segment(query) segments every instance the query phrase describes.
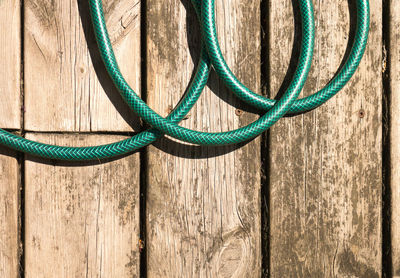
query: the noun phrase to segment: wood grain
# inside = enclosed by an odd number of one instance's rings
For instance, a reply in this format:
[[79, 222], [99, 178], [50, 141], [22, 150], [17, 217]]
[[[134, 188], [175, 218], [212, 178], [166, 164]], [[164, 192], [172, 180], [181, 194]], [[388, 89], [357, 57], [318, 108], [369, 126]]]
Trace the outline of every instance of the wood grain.
[[392, 217], [392, 222], [391, 226], [392, 232], [392, 238], [391, 242], [392, 246], [392, 252], [393, 274], [396, 277], [400, 277], [400, 146], [398, 142], [400, 135], [400, 54], [400, 9], [398, 8], [399, 2], [394, 0], [389, 2], [391, 6], [390, 13], [390, 54], [391, 54], [389, 63], [390, 67], [391, 105], [391, 144], [390, 148], [391, 152], [391, 183], [392, 209], [391, 213]]
[[20, 47], [21, 43], [20, 30], [20, 1], [16, 0], [0, 0], [0, 84], [0, 94], [1, 98], [0, 105], [0, 128], [5, 128], [20, 129], [20, 73]]
[[[91, 164], [63, 163], [39, 160], [28, 156], [25, 168], [25, 277], [139, 277], [139, 161], [138, 153], [125, 158], [109, 162], [99, 161]], [[123, 139], [121, 136], [107, 135], [80, 135], [28, 134], [27, 138], [44, 142], [63, 145], [86, 145], [103, 144]]]
[[[123, 102], [107, 74], [98, 52], [93, 33], [87, 1], [78, 1], [26, 0], [25, 5], [25, 101], [26, 105], [25, 126], [26, 130], [43, 131], [129, 131], [139, 127], [137, 119]], [[107, 25], [117, 58], [122, 72], [135, 91], [139, 93], [140, 81], [140, 2], [127, 0], [120, 1], [112, 0], [106, 0], [104, 4]]]
[[0, 224], [0, 277], [19, 277], [19, 233], [19, 203], [18, 168], [17, 160], [14, 153], [3, 148], [0, 148]]
[[[270, 277], [381, 277], [381, 235], [382, 139], [381, 112], [382, 90], [382, 36], [381, 21], [382, 7], [380, 1], [371, 1], [371, 30], [368, 47], [361, 65], [356, 74], [342, 92], [320, 108], [306, 114], [281, 120], [271, 131], [270, 136], [270, 256]], [[355, 7], [348, 8], [348, 1], [329, 1], [315, 1], [316, 26], [317, 34], [313, 67], [303, 95], [307, 95], [323, 87], [334, 75], [344, 56], [349, 38], [349, 29], [355, 27]], [[283, 79], [290, 59], [293, 37], [293, 18], [292, 1], [271, 0], [270, 5], [270, 69], [271, 91], [277, 92]], [[349, 9], [353, 18], [350, 22]]]
[[[21, 49], [20, 18], [20, 1], [16, 0], [0, 0], [0, 95], [1, 99], [0, 104], [0, 128], [20, 129], [20, 123], [21, 112], [20, 101], [20, 73], [21, 69], [20, 64], [21, 59], [20, 54]], [[19, 235], [19, 169], [15, 153], [0, 147], [0, 255], [0, 277], [19, 277]]]
[[[259, 277], [261, 273], [260, 214], [260, 144], [258, 139], [236, 150], [228, 147], [211, 148], [183, 145], [172, 140], [166, 139], [148, 149], [147, 221], [147, 277]], [[147, 6], [148, 104], [164, 116], [178, 102], [186, 88], [193, 73], [193, 62], [197, 62], [200, 43], [200, 35], [194, 11], [189, 1], [169, 1], [167, 5], [157, 0], [149, 0]], [[218, 27], [220, 41], [228, 63], [243, 82], [256, 91], [260, 91], [260, 1], [248, 1], [245, 6], [238, 0], [232, 1], [217, 1]], [[205, 131], [220, 131], [237, 128], [256, 118], [246, 111], [239, 117], [231, 105], [237, 102], [213, 73], [207, 89], [182, 125], [194, 129]]]

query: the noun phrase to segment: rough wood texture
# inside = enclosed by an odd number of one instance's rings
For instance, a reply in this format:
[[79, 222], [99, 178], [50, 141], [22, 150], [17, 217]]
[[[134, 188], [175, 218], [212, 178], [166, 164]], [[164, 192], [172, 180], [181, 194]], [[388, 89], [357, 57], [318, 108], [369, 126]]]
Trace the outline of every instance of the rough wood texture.
[[[74, 163], [70, 164], [39, 160], [27, 157], [25, 173], [25, 277], [139, 277], [139, 164], [138, 153], [125, 158], [107, 163], [81, 164]], [[84, 145], [103, 144], [122, 139], [122, 136], [90, 135], [52, 135], [28, 134], [28, 138], [50, 143], [64, 145]]]
[[391, 161], [392, 165], [391, 172], [391, 176], [392, 216], [392, 223], [391, 227], [392, 231], [392, 253], [393, 273], [396, 277], [400, 277], [400, 146], [399, 142], [400, 134], [400, 32], [400, 10], [398, 1], [392, 0], [391, 2], [390, 29], [390, 48], [391, 58], [390, 62], [391, 92]]
[[[0, 0], [0, 95], [1, 99], [0, 104], [0, 128], [5, 128], [20, 129], [20, 124], [20, 35], [20, 1], [16, 0]], [[19, 210], [18, 164], [14, 153], [0, 147], [0, 255], [0, 277], [18, 277], [19, 269], [19, 230], [18, 226]]]
[[[215, 148], [202, 148], [181, 145], [166, 139], [154, 147], [149, 147], [147, 206], [147, 277], [259, 277], [261, 273], [260, 218], [260, 147], [258, 139], [237, 150], [225, 147]], [[193, 73], [193, 61], [197, 62], [200, 43], [200, 35], [194, 11], [189, 1], [169, 1], [167, 5], [159, 0], [151, 0], [147, 2], [148, 46], [148, 103], [163, 115], [179, 101]], [[256, 91], [260, 91], [260, 22], [259, 1], [248, 1], [245, 6], [238, 0], [232, 1], [217, 1], [218, 24], [219, 36], [228, 63], [242, 81]], [[235, 103], [231, 93], [226, 91], [214, 75], [209, 83], [211, 90], [207, 89], [183, 125], [190, 128], [206, 131], [219, 131], [237, 128], [255, 119], [254, 115], [246, 112], [240, 116], [235, 115], [235, 109], [226, 103]]]
[[14, 156], [15, 154], [3, 148], [0, 148], [0, 224], [0, 277], [19, 277], [18, 267], [19, 257], [18, 259], [19, 241], [18, 216], [19, 189], [18, 186], [18, 165], [17, 160]]
[[[88, 9], [88, 2], [71, 0], [63, 1], [39, 0], [26, 0], [25, 5], [25, 99], [26, 105], [25, 126], [26, 130], [45, 131], [128, 131], [139, 126], [134, 115], [123, 102], [108, 76], [102, 63], [96, 46]], [[139, 93], [140, 76], [140, 2], [127, 0], [120, 1], [108, 0], [104, 2], [107, 25], [116, 54], [122, 72], [135, 91]]]
[[16, 129], [20, 128], [20, 44], [20, 1], [16, 0], [0, 0], [0, 82], [0, 94], [1, 98], [0, 105], [0, 128], [11, 128]]
[[[270, 170], [270, 277], [381, 277], [381, 210], [382, 164], [381, 144], [382, 56], [381, 1], [371, 1], [371, 30], [368, 48], [361, 65], [353, 79], [340, 94], [318, 109], [303, 115], [282, 120], [271, 130]], [[350, 24], [348, 1], [329, 1], [314, 1], [315, 7], [317, 35], [313, 68], [305, 90], [305, 95], [323, 87], [334, 75], [343, 58], [349, 37], [349, 26], [355, 27], [355, 6], [350, 7], [352, 20]], [[270, 4], [270, 75], [272, 92], [276, 92], [279, 88], [289, 63], [293, 35], [292, 1], [272, 0]]]

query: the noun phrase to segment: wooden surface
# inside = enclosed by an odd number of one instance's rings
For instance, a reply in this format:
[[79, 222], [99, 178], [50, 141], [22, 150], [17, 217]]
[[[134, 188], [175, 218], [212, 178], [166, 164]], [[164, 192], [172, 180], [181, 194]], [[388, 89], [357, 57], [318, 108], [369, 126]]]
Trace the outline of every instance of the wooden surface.
[[[386, 274], [400, 277], [400, 157], [398, 138], [400, 134], [400, 47], [400, 16], [399, 1], [390, 0], [390, 24], [383, 23], [382, 1], [371, 1], [371, 31], [368, 48], [359, 70], [343, 91], [318, 110], [281, 120], [264, 139], [260, 137], [244, 146], [218, 147], [198, 147], [179, 143], [167, 137], [143, 151], [116, 160], [87, 163], [64, 163], [25, 156], [0, 148], [0, 277], [177, 277], [382, 277]], [[130, 131], [139, 129], [141, 123], [122, 101], [107, 75], [98, 53], [90, 21], [87, 1], [25, 0], [22, 6], [15, 0], [0, 0], [0, 128], [16, 129], [30, 139], [69, 146], [87, 146], [120, 140]], [[177, 104], [193, 76], [200, 48], [199, 27], [189, 0], [156, 1], [103, 0], [107, 24], [122, 72], [136, 93], [147, 87], [145, 95], [150, 106], [164, 116]], [[298, 17], [297, 1], [285, 0], [218, 1], [216, 5], [218, 34], [223, 52], [229, 65], [242, 82], [257, 92], [268, 91], [273, 96], [290, 79], [296, 59], [289, 65], [293, 43], [293, 4]], [[313, 67], [303, 95], [307, 95], [324, 86], [335, 74], [354, 35], [355, 19], [354, 1], [314, 0], [317, 34]], [[258, 117], [237, 101], [212, 72], [207, 88], [182, 125], [193, 129], [212, 132], [229, 130], [245, 125]], [[384, 164], [382, 145], [382, 101], [384, 97], [382, 73], [388, 67], [390, 75], [390, 165]], [[383, 34], [390, 34], [389, 49], [382, 50]], [[392, 187], [382, 192], [382, 181]], [[381, 175], [389, 172], [390, 181], [385, 181]], [[384, 203], [391, 198], [392, 207]], [[25, 25], [20, 27], [20, 14]], [[301, 37], [297, 34], [295, 47]]]
[[[260, 143], [258, 139], [235, 151], [227, 147], [211, 148], [201, 148], [186, 146], [166, 140], [149, 149], [148, 161], [146, 217], [147, 243], [147, 277], [257, 277], [261, 275], [260, 194]], [[176, 105], [186, 88], [193, 73], [193, 63], [197, 62], [200, 43], [199, 33], [192, 30], [198, 26], [194, 11], [189, 1], [170, 1], [167, 7], [161, 1], [151, 0], [147, 2], [148, 82], [148, 104], [163, 115], [167, 115], [169, 108]], [[239, 0], [232, 1], [217, 1], [217, 7], [219, 38], [228, 63], [243, 82], [256, 91], [260, 91], [260, 20], [259, 1], [250, 1], [245, 5], [241, 5]], [[256, 118], [246, 112], [239, 117], [228, 103], [236, 103], [231, 95], [213, 75], [208, 88], [182, 125], [194, 129], [206, 131], [222, 131], [236, 128]]]
[[[270, 134], [270, 259], [270, 277], [381, 277], [381, 202], [382, 172], [381, 131], [382, 71], [381, 67], [382, 31], [382, 9], [380, 1], [371, 1], [371, 30], [368, 47], [362, 63], [355, 76], [342, 92], [317, 110], [296, 117], [286, 118], [273, 127]], [[303, 96], [322, 88], [334, 75], [342, 61], [349, 37], [349, 9], [347, 1], [314, 1], [316, 17], [316, 41], [313, 67], [304, 91]], [[292, 1], [272, 0], [270, 4], [270, 69], [271, 91], [276, 93], [283, 80], [290, 60], [293, 34], [293, 18]], [[352, 18], [357, 17], [354, 5], [350, 10]], [[351, 20], [351, 26], [355, 28], [355, 21]]]
[[[139, 188], [140, 162], [138, 153], [113, 162], [77, 163], [60, 163], [28, 157], [25, 167], [25, 196], [24, 243], [25, 277], [138, 277], [140, 273], [139, 232]], [[31, 131], [27, 137], [38, 141], [71, 146], [97, 145], [122, 140], [121, 136], [105, 134], [90, 135], [76, 134], [37, 134], [38, 131], [123, 132], [139, 128], [139, 122], [122, 101], [107, 75], [99, 55], [91, 26], [87, 1], [51, 1], [27, 0], [24, 6], [25, 23], [24, 27], [25, 45], [25, 129]], [[117, 59], [124, 62], [120, 65], [122, 72], [135, 91], [139, 93], [140, 83], [140, 2], [125, 1], [104, 1], [106, 20]]]
[[400, 145], [398, 141], [400, 137], [400, 32], [400, 9], [396, 8], [397, 1], [391, 1], [390, 18], [390, 59], [389, 63], [390, 67], [390, 75], [391, 97], [390, 101], [391, 105], [391, 153], [391, 183], [392, 211], [391, 210], [392, 223], [391, 227], [392, 231], [391, 245], [392, 247], [392, 261], [393, 275], [396, 277], [400, 277]]
[[0, 73], [0, 94], [1, 98], [0, 105], [0, 127], [16, 129], [20, 128], [20, 68], [21, 63], [20, 48], [21, 41], [20, 38], [20, 0], [2, 0], [0, 3]]
[[[25, 168], [25, 277], [139, 277], [139, 172], [131, 170], [139, 168], [138, 153], [122, 159], [110, 162], [80, 163], [59, 163], [48, 161], [38, 160], [28, 157]], [[28, 134], [27, 138], [44, 142], [63, 145], [85, 145], [104, 144], [124, 139], [120, 136], [110, 135], [59, 135]]]
[[14, 153], [3, 148], [0, 148], [0, 224], [0, 277], [7, 277], [14, 278], [18, 277], [19, 269], [19, 248], [20, 244], [19, 237], [19, 201], [18, 164]]
[[[36, 131], [131, 131], [131, 124], [135, 130], [139, 127], [138, 123], [115, 89], [103, 66], [95, 41], [89, 14], [88, 1], [62, 1], [26, 0], [25, 5], [25, 23], [24, 27], [25, 37], [25, 129]], [[136, 92], [140, 90], [140, 2], [127, 0], [120, 1], [110, 0], [104, 2], [105, 16], [118, 61], [127, 61], [121, 64], [121, 70], [126, 79]]]
[[[20, 29], [20, 1], [16, 0], [4, 0], [0, 2], [0, 95], [1, 99], [0, 104], [0, 128], [19, 129], [20, 125], [21, 110], [20, 103], [20, 75], [21, 65], [20, 46], [21, 42]], [[20, 233], [19, 230], [19, 168], [17, 159], [15, 153], [0, 147], [0, 256], [0, 277], [6, 277], [15, 278], [19, 276]]]

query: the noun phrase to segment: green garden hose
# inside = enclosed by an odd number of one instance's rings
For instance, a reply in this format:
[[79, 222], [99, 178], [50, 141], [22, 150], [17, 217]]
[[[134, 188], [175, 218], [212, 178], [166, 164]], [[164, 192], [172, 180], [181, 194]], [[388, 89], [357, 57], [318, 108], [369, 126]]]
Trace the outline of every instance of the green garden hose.
[[[302, 99], [296, 100], [290, 108], [289, 113], [299, 113], [314, 109], [327, 101], [343, 88], [351, 78], [358, 67], [366, 48], [369, 29], [369, 2], [366, 0], [357, 1], [357, 26], [355, 38], [355, 42], [345, 64], [334, 78], [321, 90], [314, 94]], [[241, 83], [233, 74], [226, 63], [219, 47], [215, 24], [214, 5], [214, 0], [203, 0], [202, 5], [203, 36], [213, 67], [219, 76], [225, 83], [240, 99], [254, 107], [264, 110], [268, 110], [275, 105], [276, 101], [257, 94], [253, 92]]]
[[[314, 41], [314, 24], [312, 0], [299, 0], [302, 19], [302, 41], [300, 59], [293, 80], [285, 94], [277, 101], [267, 99], [252, 92], [239, 82], [230, 71], [223, 58], [219, 47], [215, 29], [214, 10], [214, 0], [192, 0], [198, 15], [201, 19], [203, 42], [208, 51], [203, 48], [196, 73], [187, 93], [177, 107], [167, 118], [163, 118], [146, 105], [128, 85], [119, 70], [106, 28], [101, 0], [89, 0], [92, 19], [96, 37], [102, 58], [107, 70], [126, 103], [153, 128], [143, 132], [131, 138], [112, 144], [90, 147], [66, 147], [44, 144], [28, 140], [17, 136], [0, 129], [0, 144], [16, 150], [47, 158], [67, 160], [89, 160], [113, 157], [131, 152], [149, 144], [164, 134], [169, 135], [184, 141], [204, 145], [221, 145], [232, 144], [246, 141], [255, 137], [266, 130], [288, 112], [299, 112], [312, 109], [326, 101], [340, 90], [349, 80], [358, 66], [365, 49], [369, 27], [369, 6], [367, 0], [357, 0], [357, 13], [358, 17], [356, 37], [352, 50], [346, 63], [338, 74], [324, 89], [309, 97], [296, 101], [298, 96], [304, 85], [311, 64]], [[238, 97], [258, 108], [268, 111], [256, 121], [249, 125], [232, 131], [216, 133], [208, 133], [195, 131], [181, 127], [177, 124], [190, 110], [200, 95], [207, 81], [210, 69], [210, 60], [220, 76]]]
[[[12, 149], [41, 157], [60, 160], [77, 161], [83, 161], [96, 160], [120, 156], [134, 151], [150, 144], [163, 135], [155, 129], [150, 129], [140, 133], [132, 137], [115, 143], [88, 147], [66, 147], [40, 143], [17, 136], [0, 128], [0, 144], [4, 145]], [[181, 101], [167, 118], [174, 122], [178, 123], [184, 118], [194, 105], [200, 96], [207, 82], [210, 69], [210, 65], [207, 53], [202, 47], [200, 58], [193, 80], [189, 86], [188, 90]], [[200, 5], [195, 5], [196, 11], [199, 16]]]

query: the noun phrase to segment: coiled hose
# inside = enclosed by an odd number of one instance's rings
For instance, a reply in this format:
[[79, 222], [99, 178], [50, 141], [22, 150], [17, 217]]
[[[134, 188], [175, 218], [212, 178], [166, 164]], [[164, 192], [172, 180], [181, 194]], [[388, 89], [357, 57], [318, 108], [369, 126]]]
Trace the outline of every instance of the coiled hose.
[[[299, 0], [302, 23], [302, 37], [300, 57], [293, 79], [284, 95], [277, 101], [266, 98], [253, 92], [244, 86], [233, 74], [227, 65], [220, 50], [215, 27], [214, 0], [191, 0], [194, 6], [202, 28], [203, 45], [198, 66], [194, 77], [187, 92], [180, 102], [167, 118], [163, 118], [144, 103], [126, 82], [119, 69], [111, 44], [106, 27], [101, 0], [89, 0], [91, 16], [100, 53], [106, 68], [115, 85], [128, 106], [149, 124], [152, 128], [120, 142], [105, 145], [86, 147], [68, 147], [45, 144], [29, 140], [0, 129], [0, 144], [19, 151], [46, 158], [64, 160], [91, 160], [116, 157], [133, 151], [148, 145], [164, 134], [166, 134], [186, 142], [203, 145], [223, 145], [239, 143], [252, 139], [266, 130], [287, 113], [296, 113], [314, 109], [325, 102], [343, 88], [355, 72], [360, 62], [366, 47], [369, 28], [369, 0], [357, 0], [357, 24], [356, 35], [352, 49], [346, 62], [339, 72], [326, 87], [311, 96], [297, 100], [306, 80], [311, 65], [314, 43], [314, 21], [312, 0]], [[198, 99], [207, 82], [211, 65], [234, 94], [247, 103], [255, 107], [267, 111], [259, 119], [247, 126], [231, 131], [215, 133], [209, 133], [191, 130], [177, 125], [190, 110]]]

